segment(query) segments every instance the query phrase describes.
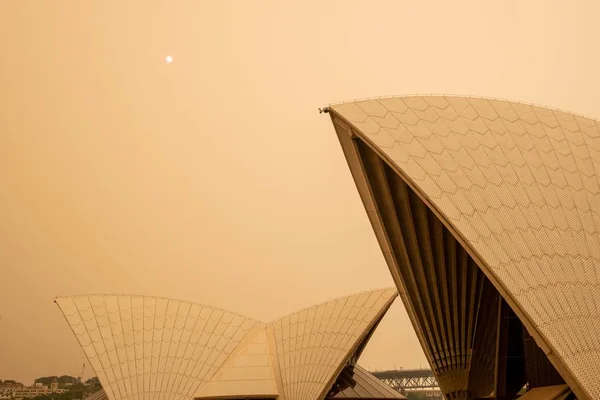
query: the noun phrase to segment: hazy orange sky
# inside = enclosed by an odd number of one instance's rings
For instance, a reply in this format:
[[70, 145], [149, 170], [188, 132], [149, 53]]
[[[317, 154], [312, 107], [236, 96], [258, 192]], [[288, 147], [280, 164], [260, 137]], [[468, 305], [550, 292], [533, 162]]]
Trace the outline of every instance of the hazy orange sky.
[[[393, 94], [432, 93], [470, 94], [530, 101], [598, 117], [600, 113], [599, 1], [341, 1], [110, 0], [96, 1], [0, 1], [0, 379], [15, 379], [30, 383], [37, 375], [78, 374], [86, 358], [52, 299], [57, 295], [93, 293], [128, 293], [167, 296], [215, 305], [266, 321], [308, 305], [342, 295], [393, 284], [328, 117], [316, 109], [334, 101]], [[368, 368], [418, 367], [427, 363], [399, 299], [377, 331], [359, 363]]]

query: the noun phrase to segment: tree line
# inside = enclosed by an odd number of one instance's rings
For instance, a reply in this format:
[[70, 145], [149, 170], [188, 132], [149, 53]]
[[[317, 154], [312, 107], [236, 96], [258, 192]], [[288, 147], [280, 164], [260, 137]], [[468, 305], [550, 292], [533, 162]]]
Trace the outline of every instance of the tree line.
[[[100, 383], [97, 377], [92, 377], [83, 382], [81, 380], [71, 376], [65, 375], [60, 376], [51, 376], [41, 377], [34, 380], [34, 383], [38, 383], [48, 387], [56, 380], [58, 383], [59, 388], [66, 389], [65, 393], [50, 393], [32, 398], [29, 400], [82, 400], [85, 394], [91, 394], [96, 392], [102, 388]], [[14, 385], [25, 386], [21, 383], [13, 380], [0, 380], [0, 385]]]

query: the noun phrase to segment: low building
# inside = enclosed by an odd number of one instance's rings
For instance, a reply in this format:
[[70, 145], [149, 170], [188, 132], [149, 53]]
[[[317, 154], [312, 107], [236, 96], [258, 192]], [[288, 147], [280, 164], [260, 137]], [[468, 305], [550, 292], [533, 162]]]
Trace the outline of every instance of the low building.
[[14, 385], [0, 385], [0, 400], [5, 399], [12, 399], [16, 400], [30, 398], [54, 393], [58, 394], [66, 392], [58, 387], [58, 383], [55, 379], [49, 387], [40, 383], [36, 383], [32, 386]]
[[16, 399], [31, 398], [38, 396], [45, 395], [51, 392], [47, 386], [30, 386], [28, 387], [23, 387], [18, 389], [13, 392], [12, 397]]
[[0, 385], [0, 400], [7, 399], [11, 399], [13, 391], [15, 390], [12, 385]]

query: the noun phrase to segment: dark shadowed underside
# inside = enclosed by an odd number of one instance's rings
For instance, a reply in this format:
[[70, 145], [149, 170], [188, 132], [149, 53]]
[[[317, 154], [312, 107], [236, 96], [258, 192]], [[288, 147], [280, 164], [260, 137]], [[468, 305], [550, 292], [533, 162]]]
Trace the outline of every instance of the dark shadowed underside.
[[395, 390], [378, 379], [358, 365], [349, 365], [344, 368], [338, 377], [335, 383], [325, 399], [371, 399], [375, 400], [388, 399], [404, 399], [405, 397]]
[[599, 332], [595, 304], [599, 303], [594, 264], [600, 249], [595, 221], [600, 222], [600, 192], [593, 164], [600, 161], [600, 131], [595, 121], [557, 111], [508, 102], [454, 97], [410, 97], [363, 101], [332, 106], [329, 111], [351, 171], [393, 277], [424, 350], [444, 394], [450, 399], [512, 399], [526, 383], [531, 396], [540, 399], [569, 398], [572, 390], [582, 399], [599, 394], [596, 338]]

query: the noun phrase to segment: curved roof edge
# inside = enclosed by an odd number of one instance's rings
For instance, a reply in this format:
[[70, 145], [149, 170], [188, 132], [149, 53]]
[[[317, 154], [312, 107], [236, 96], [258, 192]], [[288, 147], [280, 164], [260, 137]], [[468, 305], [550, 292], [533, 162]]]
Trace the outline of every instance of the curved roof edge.
[[54, 300], [55, 304], [59, 299], [83, 297], [119, 297], [142, 298], [160, 299], [161, 300], [173, 301], [206, 307], [238, 316], [258, 322], [264, 323], [257, 319], [248, 316], [238, 312], [214, 306], [210, 304], [180, 299], [175, 298], [171, 297], [148, 295], [135, 294], [127, 293], [90, 293], [92, 294], [87, 294], [65, 295], [55, 296]]
[[[55, 301], [83, 350], [91, 366], [97, 375], [109, 399], [114, 400], [134, 398], [148, 392], [168, 392], [173, 400], [188, 400], [203, 382], [210, 380], [240, 343], [255, 327], [264, 327], [263, 323], [245, 316], [202, 304], [169, 298], [137, 295], [81, 295], [77, 296], [58, 296]], [[168, 359], [172, 364], [166, 372], [164, 363], [159, 369], [159, 361]], [[147, 368], [146, 360], [150, 360], [152, 368]]]
[[470, 95], [466, 95], [449, 93], [444, 94], [442, 93], [432, 93], [426, 94], [423, 93], [419, 94], [412, 94], [390, 95], [378, 96], [361, 98], [357, 98], [350, 100], [331, 102], [326, 105], [330, 107], [343, 104], [354, 103], [363, 101], [384, 99], [397, 98], [426, 97], [450, 97], [457, 98], [478, 99], [500, 101], [532, 106], [543, 108], [549, 110], [557, 111], [600, 122], [600, 119], [583, 114], [559, 108], [533, 102], [528, 102], [499, 97]]
[[[268, 335], [274, 346], [274, 361], [280, 374], [277, 378], [280, 388], [280, 395], [283, 400], [322, 400], [347, 362], [369, 335], [376, 323], [382, 318], [398, 295], [397, 288], [390, 288], [366, 291], [320, 303], [300, 310], [271, 322], [267, 326]], [[306, 354], [301, 358], [299, 354]]]
[[521, 319], [524, 324], [550, 359], [554, 360], [553, 364], [562, 370], [566, 379], [573, 390], [581, 394], [589, 394], [582, 386], [574, 371], [549, 338], [535, 323], [530, 312], [515, 298], [513, 293], [502, 280], [495, 276], [494, 269], [486, 260], [484, 256], [471, 243], [464, 233], [439, 206], [435, 200], [431, 198], [411, 176], [399, 166], [381, 146], [370, 138], [370, 134], [364, 133], [360, 127], [342, 113], [335, 110], [335, 106], [356, 103], [363, 101], [396, 98], [400, 99], [421, 97], [439, 97], [488, 100], [512, 103], [542, 108], [548, 110], [560, 112], [592, 121], [600, 128], [600, 120], [585, 115], [550, 107], [519, 101], [508, 100], [490, 97], [449, 95], [413, 95], [373, 97], [362, 100], [355, 100], [336, 103], [332, 103], [331, 112], [338, 118], [348, 125], [349, 130], [367, 142], [378, 155], [389, 164], [392, 168], [414, 191], [446, 226], [480, 266], [485, 275], [489, 278]]
[[[374, 328], [385, 314], [399, 293], [395, 287], [365, 291], [324, 301], [286, 315], [267, 324], [223, 309], [189, 301], [157, 296], [122, 294], [99, 294], [58, 296], [54, 299], [102, 384], [109, 400], [118, 400], [135, 396], [143, 392], [162, 389], [167, 391], [182, 384], [176, 376], [184, 373], [190, 380], [174, 396], [174, 400], [184, 400], [180, 395], [189, 392], [200, 398], [219, 398], [222, 386], [235, 375], [236, 386], [227, 389], [223, 396], [247, 395], [272, 397], [277, 394], [285, 400], [321, 400], [358, 347], [363, 348]], [[160, 334], [160, 341], [150, 340], [149, 345], [157, 345], [162, 348], [163, 335], [167, 343], [185, 343], [183, 352], [169, 353], [167, 357], [184, 358], [203, 359], [200, 355], [208, 352], [212, 360], [202, 371], [208, 368], [211, 372], [199, 377], [195, 376], [202, 370], [183, 368], [181, 362], [173, 364], [174, 370], [164, 371], [165, 386], [161, 383], [154, 388], [138, 387], [135, 375], [121, 375], [120, 366], [135, 367], [138, 358], [146, 355], [133, 353], [148, 330]], [[282, 341], [297, 343], [298, 366], [285, 365], [285, 360], [289, 360], [289, 345], [283, 346]], [[299, 315], [311, 315], [297, 330], [289, 329], [290, 324], [298, 322]], [[253, 368], [255, 376], [250, 379], [239, 365]], [[213, 311], [228, 316], [222, 325], [220, 317], [213, 321]], [[232, 329], [232, 320], [237, 320], [236, 326], [245, 327], [240, 337], [239, 329]], [[189, 345], [202, 347], [202, 353], [190, 352]], [[163, 300], [159, 311], [151, 309], [157, 300]], [[151, 351], [152, 357], [165, 356], [164, 351], [157, 355], [144, 345], [141, 349]], [[161, 371], [150, 371], [151, 380], [156, 380]], [[211, 311], [211, 315], [202, 317], [199, 309]], [[234, 335], [219, 346], [220, 338]], [[246, 360], [239, 364], [235, 361], [236, 357]], [[144, 299], [152, 299], [151, 303], [143, 305]], [[184, 340], [183, 330], [191, 336]], [[208, 340], [219, 339], [214, 343], [204, 341]], [[146, 318], [152, 318], [147, 327]], [[255, 359], [247, 365], [249, 357]], [[119, 299], [126, 299], [122, 305]], [[262, 386], [256, 384], [258, 378]], [[306, 327], [306, 336], [302, 335]]]
[[268, 322], [269, 323], [273, 323], [277, 321], [295, 314], [323, 305], [330, 303], [353, 296], [380, 291], [391, 290], [397, 291], [397, 288], [392, 286], [383, 287], [365, 290], [347, 295], [337, 297], [327, 300], [312, 304], [313, 305], [303, 307], [291, 312], [290, 312]]

